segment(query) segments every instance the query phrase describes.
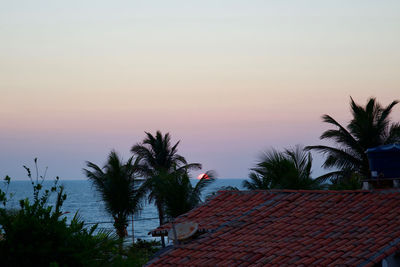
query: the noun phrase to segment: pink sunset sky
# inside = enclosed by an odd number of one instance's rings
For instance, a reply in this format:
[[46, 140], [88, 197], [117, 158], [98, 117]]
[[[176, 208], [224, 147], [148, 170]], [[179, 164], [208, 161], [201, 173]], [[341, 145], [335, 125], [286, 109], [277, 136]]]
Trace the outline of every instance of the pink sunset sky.
[[[400, 1], [347, 1], [214, 1], [21, 1], [17, 0], [0, 2], [0, 126], [0, 177], [7, 175], [17, 179], [27, 178], [22, 165], [33, 166], [33, 158], [38, 157], [41, 170], [49, 166], [48, 177], [59, 176], [64, 179], [82, 179], [86, 160], [102, 165], [111, 149], [116, 149], [126, 160], [130, 155], [130, 147], [144, 138], [144, 132], [170, 132], [174, 141], [182, 140], [178, 151], [190, 162], [201, 162], [205, 170], [214, 169], [220, 178], [246, 178], [261, 152], [273, 147], [280, 149], [298, 144], [309, 145], [322, 143], [318, 138], [328, 126], [321, 122], [320, 115], [329, 114], [345, 125], [349, 120], [349, 96], [353, 97], [357, 103], [365, 104], [368, 97], [375, 96], [383, 106], [400, 97]], [[326, 172], [320, 167], [324, 158], [314, 154], [314, 177]], [[394, 108], [392, 119], [400, 122], [400, 104]]]

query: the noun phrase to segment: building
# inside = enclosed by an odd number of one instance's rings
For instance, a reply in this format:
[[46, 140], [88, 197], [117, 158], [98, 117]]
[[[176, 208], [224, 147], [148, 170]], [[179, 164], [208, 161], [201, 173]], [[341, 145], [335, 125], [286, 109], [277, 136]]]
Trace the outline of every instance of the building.
[[[260, 191], [223, 191], [201, 206], [177, 218], [174, 223], [191, 221], [199, 224], [198, 233], [189, 240], [165, 248], [149, 262], [147, 266], [235, 266], [314, 265], [324, 266], [331, 265], [366, 266], [399, 266], [400, 260], [397, 255], [400, 251], [400, 189], [386, 189], [384, 190], [330, 191], [282, 190]], [[153, 236], [166, 235], [172, 224], [166, 224], [152, 231]]]

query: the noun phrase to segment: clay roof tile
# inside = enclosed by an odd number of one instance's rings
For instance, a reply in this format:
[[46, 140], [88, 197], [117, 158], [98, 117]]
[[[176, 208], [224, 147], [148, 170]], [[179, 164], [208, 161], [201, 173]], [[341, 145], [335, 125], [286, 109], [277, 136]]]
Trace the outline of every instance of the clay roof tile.
[[[309, 265], [344, 265], [355, 266], [359, 264], [377, 263], [387, 256], [400, 251], [400, 190], [383, 191], [338, 191], [272, 190], [270, 191], [222, 191], [215, 197], [205, 204], [176, 219], [176, 222], [189, 220], [198, 222], [202, 231], [211, 231], [198, 238], [164, 253], [150, 262], [150, 266], [162, 266], [168, 263], [178, 266], [215, 265], [219, 266], [256, 265], [265, 266], [269, 264]], [[169, 229], [170, 225], [166, 224], [152, 231], [153, 236]]]

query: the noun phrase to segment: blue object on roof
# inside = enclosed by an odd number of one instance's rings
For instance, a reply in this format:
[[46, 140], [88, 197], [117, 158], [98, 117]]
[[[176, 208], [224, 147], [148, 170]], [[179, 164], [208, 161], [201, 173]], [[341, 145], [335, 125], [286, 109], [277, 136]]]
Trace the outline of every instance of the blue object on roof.
[[391, 144], [387, 145], [384, 145], [368, 149], [366, 152], [368, 157], [372, 178], [400, 178], [400, 144]]
[[390, 151], [396, 150], [400, 151], [400, 144], [390, 144], [386, 145], [382, 145], [377, 147], [367, 149], [367, 153], [373, 152]]

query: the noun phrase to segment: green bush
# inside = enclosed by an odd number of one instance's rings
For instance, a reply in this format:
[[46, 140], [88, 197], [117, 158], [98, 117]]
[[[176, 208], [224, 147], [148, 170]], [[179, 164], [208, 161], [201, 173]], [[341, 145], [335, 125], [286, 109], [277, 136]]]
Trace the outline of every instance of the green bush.
[[[19, 209], [10, 209], [6, 208], [7, 198], [7, 191], [0, 190], [0, 201], [2, 201], [4, 207], [0, 209], [0, 252], [1, 264], [4, 266], [95, 266], [110, 265], [118, 251], [118, 240], [115, 235], [111, 235], [110, 232], [98, 231], [95, 235], [96, 225], [88, 229], [84, 227], [84, 223], [76, 213], [73, 219], [68, 225], [65, 216], [63, 219], [61, 209], [62, 205], [67, 196], [63, 191], [63, 187], [58, 185], [58, 178], [56, 178], [54, 185], [50, 190], [42, 190], [43, 177], [40, 181], [33, 182], [29, 169], [27, 168], [34, 190], [33, 200], [29, 202], [28, 198], [19, 201]], [[48, 205], [49, 198], [52, 193], [56, 194], [55, 205]], [[6, 178], [7, 189], [10, 182], [9, 176]]]
[[356, 190], [361, 189], [362, 185], [361, 178], [362, 180], [361, 176], [353, 172], [349, 171], [343, 171], [342, 170], [343, 174], [338, 177], [331, 179], [332, 184], [328, 186], [330, 190]]
[[135, 243], [128, 247], [123, 251], [122, 255], [117, 257], [113, 262], [112, 266], [116, 266], [121, 267], [125, 266], [134, 267], [139, 267], [145, 265], [153, 256], [160, 248], [161, 246], [160, 242], [154, 241], [149, 241], [138, 239]]

